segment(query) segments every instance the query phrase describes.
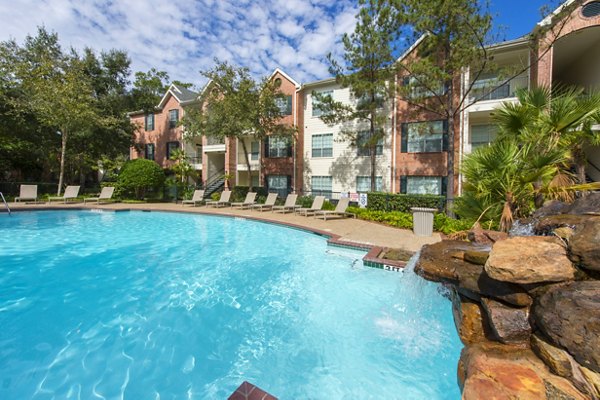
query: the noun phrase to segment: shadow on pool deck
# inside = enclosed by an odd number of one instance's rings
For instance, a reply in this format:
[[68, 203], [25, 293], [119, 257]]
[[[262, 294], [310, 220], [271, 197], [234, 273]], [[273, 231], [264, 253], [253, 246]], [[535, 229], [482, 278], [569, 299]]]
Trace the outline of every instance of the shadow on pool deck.
[[[235, 209], [227, 207], [223, 208], [215, 208], [203, 206], [196, 207], [184, 206], [172, 203], [153, 203], [133, 204], [117, 203], [97, 205], [93, 204], [85, 204], [81, 202], [68, 204], [34, 204], [10, 203], [11, 209], [15, 212], [26, 210], [89, 209], [118, 210], [135, 210], [181, 212], [239, 217], [280, 224], [310, 230], [323, 235], [330, 236], [330, 243], [362, 248], [366, 250], [385, 247], [398, 248], [413, 252], [418, 251], [423, 245], [437, 242], [441, 240], [440, 233], [435, 233], [430, 237], [421, 237], [414, 235], [411, 230], [399, 229], [358, 219], [346, 218], [330, 219], [326, 221], [312, 217], [306, 217], [298, 215]], [[370, 252], [369, 256], [376, 257], [378, 253]]]

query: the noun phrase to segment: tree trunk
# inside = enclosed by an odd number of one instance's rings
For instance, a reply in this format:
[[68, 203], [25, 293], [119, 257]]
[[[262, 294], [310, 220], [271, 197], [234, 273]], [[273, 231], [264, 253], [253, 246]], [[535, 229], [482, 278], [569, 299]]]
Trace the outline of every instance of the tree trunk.
[[248, 182], [249, 191], [252, 191], [253, 189], [252, 181], [251, 176], [251, 169], [249, 157], [246, 144], [244, 139], [241, 140], [241, 141], [247, 168], [247, 172]]
[[[448, 214], [453, 217], [453, 212], [447, 207], [454, 199], [455, 188], [454, 187], [454, 166], [455, 162], [454, 157], [454, 136], [455, 138], [454, 125], [453, 88], [453, 79], [451, 78], [448, 85], [447, 102], [448, 119], [447, 120], [448, 127], [447, 138], [447, 169], [446, 206], [447, 204], [446, 210]], [[455, 75], [451, 74], [449, 75], [452, 77]]]
[[576, 172], [577, 179], [580, 184], [584, 184], [586, 181], [586, 164], [587, 160], [586, 159], [585, 152], [577, 145], [573, 150], [573, 155]]
[[61, 128], [61, 146], [60, 167], [59, 180], [57, 192], [57, 196], [61, 196], [62, 188], [64, 181], [65, 159], [67, 140], [67, 131]]

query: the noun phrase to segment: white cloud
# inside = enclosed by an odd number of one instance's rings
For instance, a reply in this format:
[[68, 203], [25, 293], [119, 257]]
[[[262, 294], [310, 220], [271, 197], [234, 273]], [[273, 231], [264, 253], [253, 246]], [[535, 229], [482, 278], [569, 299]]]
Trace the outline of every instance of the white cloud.
[[326, 55], [330, 52], [340, 54], [339, 40], [342, 34], [353, 30], [356, 11], [356, 0], [340, 0], [333, 3], [329, 0], [180, 0], [173, 2], [154, 0], [97, 0], [92, 2], [68, 0], [15, 0], [0, 3], [0, 15], [4, 16], [0, 28], [0, 40], [15, 39], [21, 43], [27, 34], [35, 35], [38, 26], [57, 32], [63, 46], [79, 49], [87, 46], [99, 51], [115, 48], [127, 51], [132, 60], [132, 71], [147, 70], [153, 67], [167, 71], [171, 78], [191, 82], [200, 87], [205, 81], [198, 71], [211, 68], [215, 57], [249, 68], [257, 76], [270, 74], [274, 68], [281, 67], [297, 81], [305, 82], [328, 77]]

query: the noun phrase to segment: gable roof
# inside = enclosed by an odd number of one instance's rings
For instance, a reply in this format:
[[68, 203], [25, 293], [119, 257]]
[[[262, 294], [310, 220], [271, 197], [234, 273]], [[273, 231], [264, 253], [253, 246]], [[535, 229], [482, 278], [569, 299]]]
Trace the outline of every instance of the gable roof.
[[172, 96], [182, 105], [196, 101], [198, 97], [198, 93], [192, 91], [184, 87], [173, 84], [171, 84], [169, 88], [164, 95], [159, 103], [157, 107], [159, 110], [163, 108], [170, 94]]
[[301, 85], [292, 78], [289, 75], [279, 68], [276, 68], [270, 76], [269, 79], [271, 79], [278, 73], [285, 77], [288, 80], [294, 84], [296, 88], [299, 88]]

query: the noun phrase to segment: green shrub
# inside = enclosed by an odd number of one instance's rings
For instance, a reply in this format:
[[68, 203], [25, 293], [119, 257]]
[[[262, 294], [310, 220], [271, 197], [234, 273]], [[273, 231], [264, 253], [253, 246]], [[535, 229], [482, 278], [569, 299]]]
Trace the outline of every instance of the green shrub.
[[[312, 196], [299, 196], [297, 199], [296, 204], [300, 205], [300, 206], [305, 208], [309, 208], [313, 205], [314, 197]], [[335, 209], [335, 205], [328, 200], [325, 200], [322, 209], [325, 210], [333, 210]]]
[[137, 199], [143, 199], [149, 191], [157, 193], [164, 183], [165, 179], [165, 174], [161, 167], [153, 161], [145, 159], [135, 159], [125, 163], [118, 177], [116, 186], [118, 196], [125, 196], [129, 197], [133, 196]]
[[420, 195], [398, 194], [375, 192], [370, 192], [367, 194], [368, 198], [368, 203], [367, 208], [371, 210], [384, 211], [398, 211], [406, 213], [410, 213], [412, 207], [420, 207], [435, 208], [440, 211], [444, 210], [445, 200], [445, 196], [427, 195]]
[[[244, 201], [246, 196], [249, 191], [249, 186], [234, 186], [232, 190], [231, 199], [232, 202], [240, 202]], [[257, 201], [264, 198], [268, 195], [268, 190], [264, 187], [253, 187], [253, 191], [257, 193]]]
[[441, 232], [445, 234], [451, 234], [457, 232], [469, 230], [473, 225], [475, 221], [468, 219], [455, 219], [450, 217], [443, 213], [437, 213], [434, 217], [434, 230]]

